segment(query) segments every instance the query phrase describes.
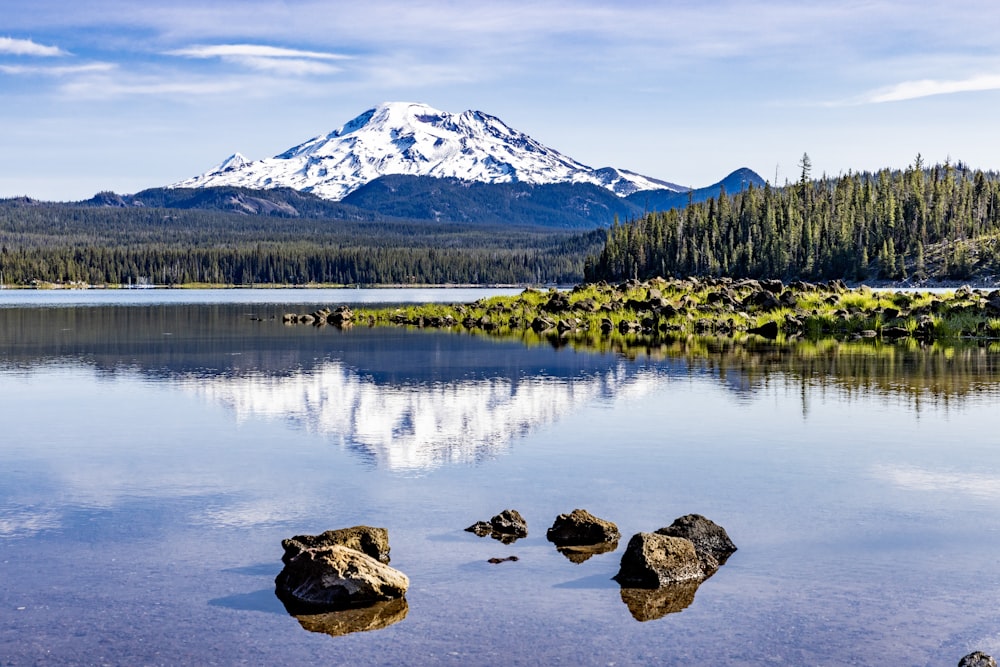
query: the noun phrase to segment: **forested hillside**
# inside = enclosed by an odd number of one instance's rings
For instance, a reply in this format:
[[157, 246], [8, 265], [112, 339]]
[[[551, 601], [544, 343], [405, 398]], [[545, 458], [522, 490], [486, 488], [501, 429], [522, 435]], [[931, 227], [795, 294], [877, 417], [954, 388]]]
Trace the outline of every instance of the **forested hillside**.
[[648, 214], [638, 220], [608, 229], [605, 247], [598, 256], [588, 259], [586, 273], [589, 280], [679, 275], [865, 280], [923, 280], [929, 278], [966, 279], [997, 274], [1000, 255], [1000, 174], [970, 169], [959, 163], [925, 167], [919, 157], [908, 170], [856, 173], [811, 181], [809, 156], [803, 155], [801, 181], [783, 188], [753, 187], [733, 195], [722, 194], [703, 203], [680, 209]]
[[268, 283], [296, 284], [317, 283], [358, 284], [418, 283], [532, 283], [580, 281], [585, 256], [599, 251], [604, 232], [580, 233], [539, 228], [377, 220], [302, 219], [212, 211], [50, 204], [17, 198], [0, 202], [0, 271], [5, 284], [28, 285], [36, 281], [68, 283], [119, 284], [144, 280], [163, 285], [191, 283], [251, 284]]

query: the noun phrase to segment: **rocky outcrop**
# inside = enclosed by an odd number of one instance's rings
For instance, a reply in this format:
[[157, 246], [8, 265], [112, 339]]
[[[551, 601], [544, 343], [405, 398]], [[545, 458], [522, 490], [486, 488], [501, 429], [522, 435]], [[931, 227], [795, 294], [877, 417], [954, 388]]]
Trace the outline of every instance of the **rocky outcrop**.
[[593, 545], [610, 542], [616, 542], [620, 536], [617, 526], [612, 522], [601, 519], [582, 509], [574, 509], [570, 514], [560, 514], [548, 530], [546, 536], [549, 541], [559, 546]]
[[702, 566], [692, 542], [686, 539], [653, 533], [645, 533], [639, 532], [632, 537], [622, 557], [619, 573], [614, 577], [622, 587], [633, 588], [657, 588], [669, 584], [685, 582], [700, 582], [705, 576]]
[[361, 525], [348, 528], [327, 531], [318, 535], [300, 535], [281, 541], [285, 552], [282, 558], [283, 562], [287, 564], [296, 556], [306, 550], [337, 545], [342, 546], [359, 551], [383, 563], [389, 563], [389, 550], [388, 529]]
[[678, 518], [669, 526], [656, 530], [657, 534], [687, 539], [693, 544], [704, 573], [708, 576], [716, 571], [737, 549], [724, 528], [703, 516], [698, 514], [689, 514]]
[[282, 600], [289, 612], [295, 614], [330, 611], [369, 605], [373, 603], [403, 597], [409, 586], [409, 579], [405, 574], [359, 551], [339, 545], [331, 545], [304, 549], [289, 559], [275, 580], [277, 596]]

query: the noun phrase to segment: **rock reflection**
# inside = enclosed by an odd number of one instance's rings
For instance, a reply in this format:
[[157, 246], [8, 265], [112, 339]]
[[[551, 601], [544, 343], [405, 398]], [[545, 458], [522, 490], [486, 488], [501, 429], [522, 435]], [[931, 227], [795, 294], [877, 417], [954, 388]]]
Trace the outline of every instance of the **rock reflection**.
[[594, 556], [615, 551], [618, 546], [618, 541], [616, 540], [611, 542], [607, 542], [590, 545], [584, 545], [557, 547], [558, 551], [569, 560], [574, 563], [580, 564], [588, 560]]
[[699, 581], [669, 584], [654, 589], [632, 588], [621, 588], [620, 592], [622, 600], [628, 608], [630, 613], [637, 621], [644, 622], [658, 619], [672, 613], [678, 613], [692, 604], [699, 586]]
[[365, 607], [318, 614], [294, 615], [304, 629], [313, 632], [327, 634], [331, 636], [340, 636], [352, 633], [379, 630], [399, 622], [406, 618], [409, 608], [405, 597], [377, 603]]

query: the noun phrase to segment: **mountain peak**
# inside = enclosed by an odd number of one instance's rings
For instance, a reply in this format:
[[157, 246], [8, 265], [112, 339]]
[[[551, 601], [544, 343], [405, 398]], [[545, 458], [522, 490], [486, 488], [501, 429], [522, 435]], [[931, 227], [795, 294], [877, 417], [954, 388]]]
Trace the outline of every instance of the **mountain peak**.
[[327, 199], [339, 200], [362, 185], [385, 175], [404, 175], [446, 177], [485, 183], [593, 183], [623, 196], [637, 191], [654, 189], [687, 190], [667, 182], [612, 168], [596, 170], [543, 145], [527, 135], [508, 126], [497, 117], [478, 110], [468, 110], [458, 114], [442, 111], [421, 103], [405, 102], [386, 102], [364, 112], [330, 133], [313, 138], [271, 158], [250, 162], [237, 152], [213, 170], [169, 187], [191, 187], [236, 186], [260, 189], [287, 187], [312, 193]]

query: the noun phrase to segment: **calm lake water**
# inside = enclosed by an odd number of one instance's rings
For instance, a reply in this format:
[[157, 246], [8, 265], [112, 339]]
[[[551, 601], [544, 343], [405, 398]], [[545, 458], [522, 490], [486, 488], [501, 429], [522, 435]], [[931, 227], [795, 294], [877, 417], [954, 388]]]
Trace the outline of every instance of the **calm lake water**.
[[[0, 296], [0, 665], [533, 664], [951, 665], [976, 648], [1000, 656], [1000, 354], [986, 346], [954, 350], [836, 345], [746, 349], [682, 342], [630, 357], [439, 332], [281, 325], [281, 312], [369, 299], [327, 291], [298, 298], [296, 290], [205, 293], [152, 290], [123, 297], [22, 292]], [[273, 593], [283, 538], [363, 523], [389, 528], [392, 564], [412, 580], [405, 604], [381, 610], [387, 627], [337, 636], [322, 632], [324, 619], [290, 617]], [[681, 612], [638, 621], [613, 580], [628, 537], [694, 511], [724, 525], [739, 549]], [[617, 523], [624, 537], [617, 550], [572, 563], [544, 539], [555, 516], [579, 507]], [[517, 508], [529, 522], [529, 536], [509, 546], [462, 530], [507, 508]], [[379, 290], [378, 301], [404, 302], [417, 292]], [[455, 300], [457, 292], [420, 290], [420, 300]], [[493, 565], [487, 559], [512, 555], [520, 560]]]

